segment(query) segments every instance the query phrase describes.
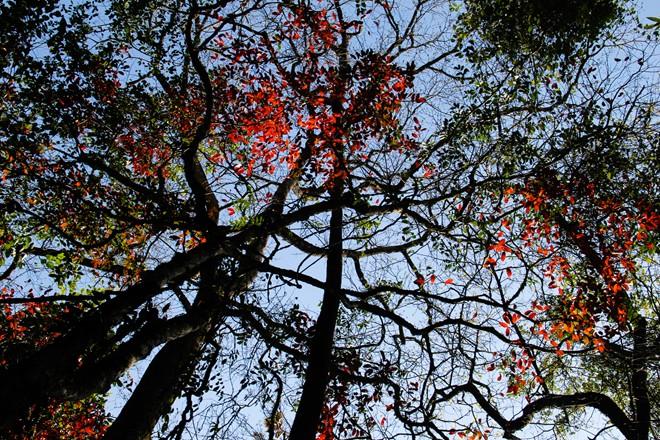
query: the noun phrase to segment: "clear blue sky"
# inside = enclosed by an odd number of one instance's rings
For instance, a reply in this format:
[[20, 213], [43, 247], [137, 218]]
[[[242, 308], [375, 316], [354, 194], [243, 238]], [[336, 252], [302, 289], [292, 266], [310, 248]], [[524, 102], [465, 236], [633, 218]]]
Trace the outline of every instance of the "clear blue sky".
[[640, 3], [641, 8], [639, 16], [643, 18], [644, 23], [649, 22], [644, 18], [651, 16], [657, 17], [660, 16], [660, 1], [656, 0], [642, 0]]

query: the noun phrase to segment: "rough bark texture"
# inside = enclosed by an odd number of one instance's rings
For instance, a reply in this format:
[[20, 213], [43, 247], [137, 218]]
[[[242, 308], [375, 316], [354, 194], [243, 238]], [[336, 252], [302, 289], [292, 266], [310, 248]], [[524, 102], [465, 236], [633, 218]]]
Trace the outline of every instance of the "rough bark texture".
[[150, 439], [153, 428], [161, 416], [169, 411], [173, 402], [179, 394], [196, 353], [200, 350], [204, 340], [205, 332], [201, 330], [167, 343], [158, 353], [145, 372], [138, 386], [121, 412], [104, 437], [105, 440], [143, 440]]
[[[160, 350], [143, 375], [138, 386], [121, 412], [104, 437], [109, 440], [140, 440], [149, 439], [154, 428], [160, 417], [169, 411], [174, 401], [180, 394], [186, 382], [191, 367], [196, 361], [198, 352], [201, 350], [207, 334], [217, 317], [211, 316], [204, 326], [193, 332], [169, 342]], [[200, 274], [200, 285], [197, 297], [193, 305], [193, 310], [202, 311], [206, 310], [210, 311], [219, 310], [225, 294], [220, 286], [221, 273], [216, 258], [204, 264]], [[217, 221], [216, 217], [209, 215], [210, 221]]]

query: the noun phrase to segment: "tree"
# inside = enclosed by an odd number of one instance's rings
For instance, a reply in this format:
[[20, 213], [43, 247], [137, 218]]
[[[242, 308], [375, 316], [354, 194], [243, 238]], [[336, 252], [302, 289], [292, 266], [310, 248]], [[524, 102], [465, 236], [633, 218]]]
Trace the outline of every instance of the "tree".
[[[109, 420], [103, 408], [105, 401], [102, 396], [92, 395], [79, 402], [62, 402], [52, 401], [42, 407], [31, 407], [28, 416], [3, 433], [6, 439], [31, 439], [46, 440], [56, 438], [65, 438], [79, 440], [92, 440], [101, 438], [107, 428]], [[0, 363], [7, 365], [14, 356], [20, 355], [21, 351], [47, 345], [50, 340], [59, 336], [66, 328], [66, 323], [75, 315], [82, 312], [74, 305], [59, 306], [55, 303], [42, 303], [28, 302], [22, 310], [15, 311], [9, 304], [5, 304], [2, 314], [2, 326], [0, 330], [0, 346], [4, 349]], [[3, 299], [14, 299], [13, 292], [5, 288], [2, 294]], [[34, 298], [30, 291], [27, 297]]]
[[[615, 1], [594, 1], [599, 13], [564, 2], [390, 2], [195, 1], [142, 1], [6, 3], [3, 7], [0, 134], [3, 271], [5, 315], [0, 374], [0, 426], [27, 438], [37, 425], [65, 424], [69, 416], [49, 413], [51, 407], [89, 410], [80, 415], [103, 439], [184, 438], [391, 438], [398, 436], [485, 438], [494, 433], [554, 437], [586, 426], [582, 420], [597, 410], [594, 438], [614, 431], [628, 439], [645, 439], [657, 431], [659, 325], [656, 294], [658, 215], [656, 101], [651, 71], [658, 30], [636, 28], [625, 6]], [[109, 427], [99, 406], [112, 386], [131, 392]], [[127, 382], [141, 364], [136, 386]]]

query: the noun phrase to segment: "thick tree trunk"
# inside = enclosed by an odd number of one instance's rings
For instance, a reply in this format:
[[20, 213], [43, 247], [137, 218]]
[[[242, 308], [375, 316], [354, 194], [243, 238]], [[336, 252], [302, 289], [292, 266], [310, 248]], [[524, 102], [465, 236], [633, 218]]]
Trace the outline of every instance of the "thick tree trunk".
[[[144, 373], [137, 387], [115, 421], [105, 434], [104, 440], [143, 440], [151, 438], [151, 434], [160, 417], [169, 411], [174, 401], [180, 394], [188, 377], [188, 372], [193, 368], [206, 337], [216, 319], [212, 319], [208, 324], [196, 331], [180, 338], [169, 342], [159, 351]], [[211, 307], [217, 309], [223, 294], [219, 286], [219, 273], [217, 269], [217, 260], [206, 263], [200, 274], [200, 289], [192, 309]]]
[[[332, 363], [332, 352], [335, 328], [339, 310], [342, 272], [342, 207], [337, 207], [332, 210], [330, 225], [330, 233], [326, 274], [326, 287], [324, 293], [323, 302], [317, 322], [309, 353], [309, 361], [299, 407], [294, 420], [290, 435], [290, 440], [314, 440], [321, 420], [321, 416]], [[335, 190], [335, 199], [338, 200], [341, 194], [341, 184]]]
[[[128, 288], [115, 297], [88, 314], [65, 336], [5, 370], [0, 370], [0, 381], [3, 385], [0, 389], [0, 430], [13, 424], [16, 420], [25, 416], [32, 405], [44, 403], [50, 398], [61, 398], [71, 393], [66, 388], [78, 367], [78, 359], [81, 355], [99, 345], [103, 345], [112, 334], [111, 329], [115, 326], [130, 312], [163, 290], [163, 285], [180, 277], [187, 276], [199, 270], [199, 266], [220, 253], [218, 243], [212, 243], [198, 248], [186, 254], [177, 255], [147, 274], [142, 281]], [[106, 392], [98, 387], [88, 392]]]
[[197, 354], [202, 346], [206, 332], [200, 330], [184, 337], [167, 343], [158, 353], [145, 372], [137, 388], [115, 421], [107, 431], [104, 440], [146, 440], [151, 438], [151, 434], [155, 425], [161, 416], [169, 411], [173, 402], [179, 395]]

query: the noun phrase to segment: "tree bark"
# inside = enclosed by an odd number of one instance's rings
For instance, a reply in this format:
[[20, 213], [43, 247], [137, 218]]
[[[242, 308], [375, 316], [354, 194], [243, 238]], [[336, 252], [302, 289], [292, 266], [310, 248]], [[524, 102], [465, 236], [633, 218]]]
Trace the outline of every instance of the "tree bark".
[[149, 440], [154, 427], [161, 416], [169, 411], [174, 400], [178, 397], [187, 377], [186, 372], [190, 369], [195, 358], [202, 346], [206, 332], [199, 330], [184, 337], [167, 343], [158, 353], [145, 372], [138, 386], [116, 419], [104, 436], [104, 440]]
[[647, 323], [645, 318], [641, 317], [635, 320], [635, 327], [633, 331], [633, 347], [631, 389], [632, 393], [632, 406], [634, 410], [634, 424], [635, 440], [647, 440], [649, 437], [651, 412], [650, 407], [648, 384], [648, 375], [646, 367], [648, 357], [647, 338]]
[[[327, 252], [326, 287], [324, 293], [323, 301], [309, 352], [309, 360], [300, 402], [292, 427], [289, 440], [314, 440], [321, 420], [321, 416], [332, 363], [332, 352], [335, 329], [339, 310], [342, 272], [342, 232], [343, 222], [341, 205], [332, 209], [330, 224], [329, 248]], [[338, 201], [341, 194], [342, 184], [336, 181], [334, 190], [333, 198]]]
[[163, 290], [163, 285], [170, 281], [199, 270], [199, 266], [220, 253], [218, 243], [210, 243], [185, 254], [180, 254], [145, 275], [141, 281], [121, 292], [117, 296], [86, 315], [71, 331], [52, 344], [47, 346], [4, 370], [0, 370], [0, 381], [3, 385], [0, 389], [0, 430], [26, 415], [32, 405], [44, 403], [51, 397], [61, 395], [62, 389], [74, 375], [78, 367], [78, 358], [84, 353], [105, 342], [111, 335], [111, 329], [120, 322], [126, 314]]
[[[169, 411], [174, 401], [180, 394], [188, 377], [188, 373], [195, 362], [209, 331], [217, 320], [215, 316], [208, 324], [194, 332], [169, 342], [159, 351], [144, 373], [137, 387], [115, 421], [104, 435], [104, 440], [145, 440], [151, 438], [151, 434], [160, 417]], [[219, 309], [218, 305], [226, 292], [221, 292], [220, 281], [221, 276], [214, 259], [205, 264], [200, 274], [200, 285], [198, 294], [192, 309], [197, 310], [209, 307]]]

